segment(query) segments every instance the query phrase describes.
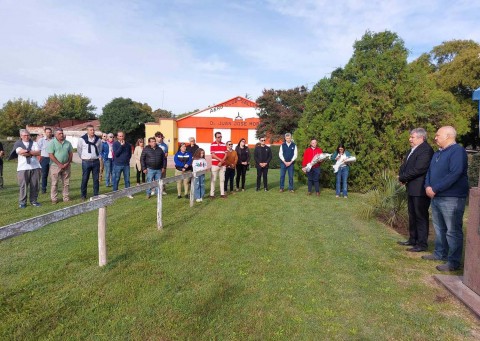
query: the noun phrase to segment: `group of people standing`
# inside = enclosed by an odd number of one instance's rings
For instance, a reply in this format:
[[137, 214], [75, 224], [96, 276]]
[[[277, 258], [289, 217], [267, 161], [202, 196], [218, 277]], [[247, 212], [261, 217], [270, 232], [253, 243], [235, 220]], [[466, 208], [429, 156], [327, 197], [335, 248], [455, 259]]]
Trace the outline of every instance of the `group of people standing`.
[[429, 207], [432, 207], [432, 220], [435, 232], [434, 250], [432, 254], [423, 255], [421, 259], [443, 261], [444, 263], [435, 268], [440, 271], [452, 271], [460, 269], [463, 249], [463, 218], [469, 187], [467, 173], [468, 164], [466, 150], [456, 143], [456, 130], [450, 126], [444, 126], [437, 131], [434, 139], [439, 148], [435, 153], [428, 143], [425, 129], [421, 128], [414, 129], [410, 132], [409, 141], [411, 148], [400, 167], [398, 180], [406, 186], [408, 197], [409, 229], [409, 239], [398, 243], [405, 246], [411, 246], [406, 251], [415, 252], [423, 252], [428, 250], [429, 220]]
[[[309, 146], [304, 151], [302, 163], [302, 171], [307, 175], [307, 181], [308, 195], [312, 195], [314, 189], [316, 197], [320, 195], [320, 184], [321, 164], [325, 159], [315, 162], [313, 161], [324, 152], [319, 146], [316, 139], [311, 139]], [[288, 191], [294, 193], [294, 184], [293, 180], [294, 172], [294, 162], [298, 156], [297, 147], [293, 141], [290, 133], [286, 133], [284, 142], [280, 147], [279, 151], [280, 165], [280, 192], [285, 192], [285, 177], [288, 173]], [[352, 155], [345, 148], [344, 144], [339, 144], [336, 151], [331, 155], [330, 159], [338, 163], [339, 167], [336, 173], [336, 197], [338, 198], [342, 194], [345, 199], [348, 195], [348, 185], [349, 165], [348, 158]]]

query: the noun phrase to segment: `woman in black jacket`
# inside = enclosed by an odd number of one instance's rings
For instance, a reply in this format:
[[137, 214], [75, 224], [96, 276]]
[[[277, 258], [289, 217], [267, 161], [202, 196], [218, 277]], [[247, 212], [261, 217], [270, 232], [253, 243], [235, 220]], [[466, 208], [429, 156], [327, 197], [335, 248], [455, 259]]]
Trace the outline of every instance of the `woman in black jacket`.
[[236, 168], [236, 191], [239, 191], [240, 178], [242, 182], [241, 190], [245, 192], [245, 184], [246, 172], [249, 168], [250, 154], [249, 148], [246, 144], [246, 139], [242, 138], [237, 145], [235, 149], [237, 153], [238, 157]]

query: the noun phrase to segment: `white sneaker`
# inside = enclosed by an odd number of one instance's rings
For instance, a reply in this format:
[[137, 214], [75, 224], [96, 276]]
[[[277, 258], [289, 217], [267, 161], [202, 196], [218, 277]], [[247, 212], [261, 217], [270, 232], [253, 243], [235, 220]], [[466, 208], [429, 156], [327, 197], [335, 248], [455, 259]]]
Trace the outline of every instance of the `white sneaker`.
[[152, 196], [155, 195], [155, 190], [151, 190], [150, 196], [151, 194]]
[[130, 199], [133, 199], [133, 196], [131, 195], [126, 196]]
[[162, 192], [163, 195], [167, 195], [167, 192], [165, 191]]
[[196, 202], [201, 202], [203, 200], [199, 199], [196, 199]]

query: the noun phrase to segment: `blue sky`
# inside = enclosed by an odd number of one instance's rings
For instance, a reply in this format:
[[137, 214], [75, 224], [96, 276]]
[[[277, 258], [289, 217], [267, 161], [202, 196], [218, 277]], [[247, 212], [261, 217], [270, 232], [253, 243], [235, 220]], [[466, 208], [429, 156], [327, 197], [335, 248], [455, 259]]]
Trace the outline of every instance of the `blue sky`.
[[302, 85], [310, 87], [336, 68], [344, 66], [352, 55], [352, 45], [368, 30], [375, 32], [389, 30], [397, 33], [410, 51], [410, 61], [444, 41], [455, 39], [472, 39], [480, 43], [480, 1], [435, 1], [431, 0], [375, 1], [333, 1], [313, 0], [285, 1], [279, 0], [253, 1], [186, 0], [174, 1], [134, 0], [97, 1], [93, 0], [0, 0], [0, 105], [13, 98], [33, 99], [41, 105], [50, 94], [81, 93], [89, 97], [100, 114], [103, 106], [116, 97], [129, 97], [136, 101], [147, 103], [154, 109], [163, 108], [178, 114], [218, 103], [236, 96], [248, 94], [254, 99], [261, 95], [263, 88], [287, 89]]

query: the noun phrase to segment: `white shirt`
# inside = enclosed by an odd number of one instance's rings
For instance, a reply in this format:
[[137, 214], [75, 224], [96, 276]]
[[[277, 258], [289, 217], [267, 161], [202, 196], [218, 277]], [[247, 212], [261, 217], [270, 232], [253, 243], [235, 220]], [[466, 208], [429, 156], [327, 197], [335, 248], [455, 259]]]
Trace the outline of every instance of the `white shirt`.
[[[26, 142], [22, 141], [23, 145], [24, 143], [24, 148], [18, 147], [16, 150], [18, 157], [17, 171], [31, 170], [34, 169], [41, 168], [41, 166], [36, 156], [34, 156], [30, 157], [30, 164], [27, 163], [27, 157], [26, 157], [22, 155], [18, 154], [19, 153], [21, 149], [27, 149], [30, 142]], [[40, 150], [38, 144], [34, 141], [31, 150], [34, 151], [38, 151]]]
[[[285, 162], [285, 159], [284, 159], [282, 146], [280, 146], [279, 153], [279, 157], [282, 162]], [[295, 144], [294, 154], [292, 158], [291, 162], [295, 161], [297, 157], [297, 147]], [[293, 141], [289, 143], [285, 142], [285, 144], [288, 146], [286, 147], [290, 147], [290, 146]]]
[[[88, 146], [83, 139], [81, 136], [78, 140], [77, 147], [77, 152], [81, 159], [84, 160], [92, 160], [99, 159], [100, 155], [102, 151], [102, 140], [103, 139], [99, 138], [96, 144], [98, 151], [99, 155], [97, 155], [95, 151], [95, 147], [92, 145], [90, 149], [91, 153], [88, 152]], [[87, 139], [88, 137], [89, 142], [93, 143], [95, 140], [95, 136], [91, 139], [88, 135]]]
[[41, 156], [44, 157], [49, 158], [49, 154], [47, 151], [48, 144], [52, 141], [52, 139], [48, 140], [44, 137], [40, 139], [39, 138], [38, 145], [41, 152]]

